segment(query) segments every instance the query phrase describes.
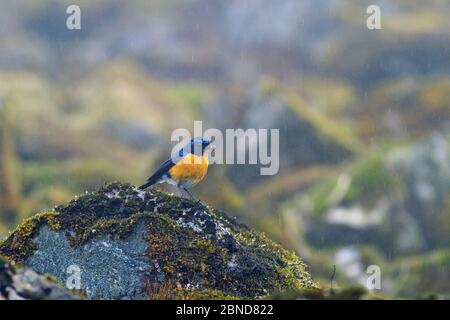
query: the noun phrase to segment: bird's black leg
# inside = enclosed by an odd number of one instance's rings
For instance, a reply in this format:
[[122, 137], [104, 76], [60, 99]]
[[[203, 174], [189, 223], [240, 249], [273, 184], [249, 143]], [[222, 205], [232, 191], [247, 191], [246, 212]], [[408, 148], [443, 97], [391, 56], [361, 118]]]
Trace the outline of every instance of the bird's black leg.
[[187, 188], [182, 188], [184, 187], [180, 188], [185, 191], [190, 197], [197, 205], [201, 203], [201, 201], [197, 199], [191, 194]]

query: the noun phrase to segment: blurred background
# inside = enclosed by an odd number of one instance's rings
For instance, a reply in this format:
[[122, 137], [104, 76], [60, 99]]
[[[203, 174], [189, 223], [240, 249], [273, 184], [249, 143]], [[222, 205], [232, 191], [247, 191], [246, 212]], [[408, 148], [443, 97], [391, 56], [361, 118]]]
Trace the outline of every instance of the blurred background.
[[[171, 151], [170, 133], [180, 126], [192, 130], [194, 120], [204, 120], [203, 128], [280, 128], [280, 173], [274, 176], [259, 176], [259, 165], [212, 165], [206, 180], [192, 191], [205, 202], [224, 210], [298, 253], [308, 263], [312, 275], [328, 287], [334, 263], [337, 267], [336, 286], [365, 285], [367, 265], [379, 265], [382, 273], [382, 295], [389, 297], [431, 297], [450, 294], [450, 18], [450, 2], [443, 0], [278, 0], [162, 0], [120, 1], [116, 0], [41, 1], [3, 0], [0, 12], [0, 234], [2, 238], [25, 217], [68, 201], [76, 195], [116, 180], [137, 184], [142, 182]], [[66, 6], [76, 3], [81, 7], [81, 31], [69, 31], [66, 27]], [[371, 3], [381, 6], [382, 30], [368, 30], [366, 9]]]

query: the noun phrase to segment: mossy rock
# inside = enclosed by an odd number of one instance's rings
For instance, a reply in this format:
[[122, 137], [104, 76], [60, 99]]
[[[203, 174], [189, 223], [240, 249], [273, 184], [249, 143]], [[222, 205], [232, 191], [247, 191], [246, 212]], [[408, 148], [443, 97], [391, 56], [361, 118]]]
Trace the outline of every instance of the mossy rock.
[[279, 290], [297, 290], [319, 287], [306, 270], [306, 265], [293, 253], [284, 249], [270, 240], [266, 236], [238, 223], [221, 212], [191, 201], [154, 190], [143, 192], [128, 184], [112, 183], [94, 192], [78, 197], [67, 205], [58, 207], [51, 211], [41, 213], [23, 222], [0, 246], [0, 253], [8, 259], [28, 266], [39, 272], [48, 273], [64, 283], [73, 275], [67, 270], [71, 266], [79, 267], [81, 289], [89, 298], [124, 299], [205, 299], [261, 298]]

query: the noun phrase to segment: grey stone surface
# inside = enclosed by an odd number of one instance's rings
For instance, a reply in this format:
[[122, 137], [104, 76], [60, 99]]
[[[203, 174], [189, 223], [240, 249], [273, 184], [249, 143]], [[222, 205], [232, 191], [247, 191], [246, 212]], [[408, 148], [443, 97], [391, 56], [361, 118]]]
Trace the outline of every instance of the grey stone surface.
[[107, 237], [99, 238], [77, 248], [71, 247], [63, 232], [52, 231], [47, 227], [43, 227], [35, 239], [38, 249], [35, 254], [27, 259], [26, 265], [39, 272], [45, 272], [51, 274], [65, 284], [74, 273], [67, 269], [71, 266], [79, 267], [81, 288], [89, 298], [94, 299], [104, 298], [109, 299], [138, 299], [143, 297], [148, 270], [151, 270], [149, 262], [143, 254], [147, 249], [147, 244], [142, 236], [143, 232], [137, 230], [124, 240], [112, 240]]

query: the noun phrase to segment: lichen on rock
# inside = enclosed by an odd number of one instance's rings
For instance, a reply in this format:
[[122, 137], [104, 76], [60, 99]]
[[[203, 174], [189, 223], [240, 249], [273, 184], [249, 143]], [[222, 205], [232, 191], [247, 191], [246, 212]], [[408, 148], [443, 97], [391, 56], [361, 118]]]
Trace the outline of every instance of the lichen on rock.
[[294, 253], [280, 247], [265, 236], [230, 218], [222, 212], [191, 201], [154, 190], [143, 192], [128, 184], [114, 183], [105, 186], [97, 191], [80, 196], [68, 204], [37, 215], [25, 221], [0, 245], [0, 253], [9, 259], [24, 264], [39, 272], [51, 274], [64, 283], [70, 274], [66, 272], [69, 266], [77, 265], [81, 272], [80, 277], [81, 289], [89, 298], [126, 299], [204, 299], [258, 298], [276, 291], [319, 287], [306, 270], [306, 265]]

